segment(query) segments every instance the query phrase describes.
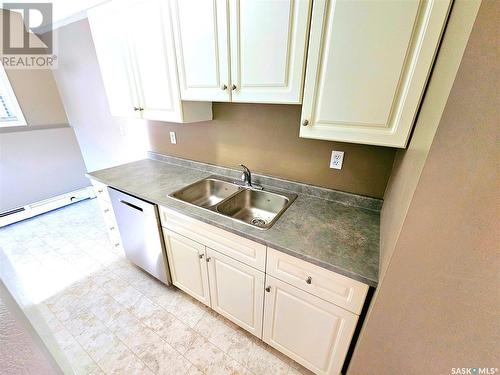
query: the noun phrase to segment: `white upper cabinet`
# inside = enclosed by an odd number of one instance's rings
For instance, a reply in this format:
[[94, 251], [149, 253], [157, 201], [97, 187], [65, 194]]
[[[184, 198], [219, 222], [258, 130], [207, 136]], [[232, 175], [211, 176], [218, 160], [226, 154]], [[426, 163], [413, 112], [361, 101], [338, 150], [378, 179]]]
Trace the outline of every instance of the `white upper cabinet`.
[[449, 10], [451, 0], [416, 0], [394, 1], [379, 0], [363, 1], [339, 0], [333, 1], [315, 0], [312, 13], [311, 28], [300, 132], [300, 137], [397, 147], [405, 147], [420, 103]]
[[113, 1], [89, 10], [88, 15], [100, 68], [112, 114], [117, 116], [136, 117], [152, 120], [176, 122], [192, 122], [212, 119], [211, 103], [185, 103], [181, 102], [171, 24], [168, 4], [159, 0]]
[[201, 2], [193, 0], [170, 0], [171, 5], [182, 99], [187, 100], [201, 100], [300, 104], [302, 100], [302, 90], [311, 2], [306, 0], [218, 0]]
[[171, 0], [172, 16], [178, 66], [181, 95], [184, 100], [230, 101], [229, 87], [230, 83], [229, 70], [228, 38], [227, 7], [226, 0], [203, 1], [195, 0]]
[[299, 0], [230, 0], [231, 59], [232, 97], [232, 102], [251, 102], [300, 104], [302, 100], [302, 90], [309, 21], [310, 1]]
[[181, 117], [182, 110], [180, 100], [176, 99], [179, 95], [178, 90], [175, 56], [171, 38], [168, 37], [169, 31], [169, 24], [165, 20], [164, 8], [155, 0], [148, 0], [148, 7], [141, 1], [135, 3], [127, 9], [127, 27], [129, 46], [131, 53], [138, 92], [143, 117], [152, 120], [173, 119], [177, 117], [178, 121], [182, 121]]
[[140, 112], [136, 110], [139, 105], [131, 64], [129, 53], [123, 33], [124, 10], [118, 10], [112, 3], [108, 3], [96, 8], [92, 9], [88, 11], [88, 18], [93, 38], [95, 48], [111, 115], [121, 117], [140, 117]]

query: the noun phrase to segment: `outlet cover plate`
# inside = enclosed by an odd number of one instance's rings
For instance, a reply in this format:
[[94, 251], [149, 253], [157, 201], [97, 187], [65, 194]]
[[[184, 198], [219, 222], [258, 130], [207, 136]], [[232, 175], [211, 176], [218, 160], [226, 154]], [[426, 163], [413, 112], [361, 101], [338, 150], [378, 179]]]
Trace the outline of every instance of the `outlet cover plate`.
[[335, 169], [339, 169], [339, 171], [342, 167], [344, 155], [344, 152], [342, 151], [332, 151], [331, 159], [330, 164], [330, 168]]
[[176, 144], [176, 133], [174, 132], [170, 132], [170, 140], [171, 144]]

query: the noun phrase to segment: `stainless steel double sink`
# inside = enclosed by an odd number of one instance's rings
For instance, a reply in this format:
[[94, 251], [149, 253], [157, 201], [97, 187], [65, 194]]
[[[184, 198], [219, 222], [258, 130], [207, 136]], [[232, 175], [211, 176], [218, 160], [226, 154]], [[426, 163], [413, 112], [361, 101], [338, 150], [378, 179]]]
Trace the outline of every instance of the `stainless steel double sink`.
[[259, 229], [266, 229], [270, 228], [293, 202], [298, 195], [291, 193], [264, 189], [260, 190], [245, 186], [219, 177], [211, 176], [183, 188], [169, 195], [171, 197], [189, 204], [209, 210], [250, 225]]

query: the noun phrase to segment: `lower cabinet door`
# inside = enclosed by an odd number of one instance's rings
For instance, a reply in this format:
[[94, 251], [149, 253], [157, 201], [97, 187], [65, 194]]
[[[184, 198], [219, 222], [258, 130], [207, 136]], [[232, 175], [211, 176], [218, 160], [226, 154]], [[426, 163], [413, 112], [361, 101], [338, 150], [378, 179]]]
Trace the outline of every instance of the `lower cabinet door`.
[[231, 258], [212, 249], [206, 248], [207, 255], [210, 285], [210, 292], [212, 308], [219, 313], [256, 336], [262, 338], [262, 326], [264, 294], [264, 273]]
[[356, 325], [358, 316], [337, 306], [272, 277], [266, 275], [266, 285], [264, 316], [263, 340], [267, 343], [317, 374], [340, 374]]
[[207, 267], [207, 263], [205, 259], [205, 246], [198, 243], [176, 233], [164, 229], [164, 235], [171, 274], [173, 284], [190, 295], [210, 307], [210, 298]]

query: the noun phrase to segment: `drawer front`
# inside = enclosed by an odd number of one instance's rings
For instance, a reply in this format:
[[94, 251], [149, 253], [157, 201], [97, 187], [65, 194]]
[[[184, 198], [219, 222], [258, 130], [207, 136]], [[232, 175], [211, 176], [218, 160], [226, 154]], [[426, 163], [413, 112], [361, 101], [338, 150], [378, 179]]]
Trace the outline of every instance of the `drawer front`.
[[359, 315], [364, 303], [368, 289], [368, 285], [362, 283], [344, 276], [317, 266], [302, 260], [283, 253], [274, 249], [268, 248], [267, 257], [267, 273], [277, 278], [345, 309]]
[[111, 242], [113, 247], [122, 249], [121, 248], [122, 246], [121, 243], [121, 239], [118, 231], [108, 231]]
[[116, 222], [114, 223], [107, 223], [108, 227], [107, 225], [108, 232], [111, 238], [111, 239], [115, 240], [119, 238], [120, 238], [119, 233], [119, 231]]
[[95, 194], [97, 198], [102, 199], [108, 202], [111, 202], [110, 197], [107, 189], [107, 185], [104, 184], [94, 180], [91, 180]]
[[112, 232], [113, 231], [116, 229], [117, 229], [117, 223], [113, 215], [111, 214], [104, 214], [104, 218], [107, 229]]
[[113, 210], [111, 204], [103, 200], [99, 199], [98, 198], [99, 205], [100, 203], [101, 211], [107, 228], [109, 231], [111, 227], [117, 227], [117, 225]]
[[111, 243], [117, 248], [121, 247], [121, 238], [119, 232], [117, 223], [115, 218], [113, 209], [110, 203], [102, 199], [97, 199], [98, 203], [99, 203], [105, 224], [107, 230], [110, 237]]
[[97, 201], [103, 214], [105, 215], [108, 214], [113, 211], [111, 203], [101, 198], [97, 198]]
[[261, 271], [265, 271], [266, 253], [266, 246], [202, 222], [184, 215], [172, 210], [160, 206], [161, 225], [166, 228], [220, 252], [230, 257]]

